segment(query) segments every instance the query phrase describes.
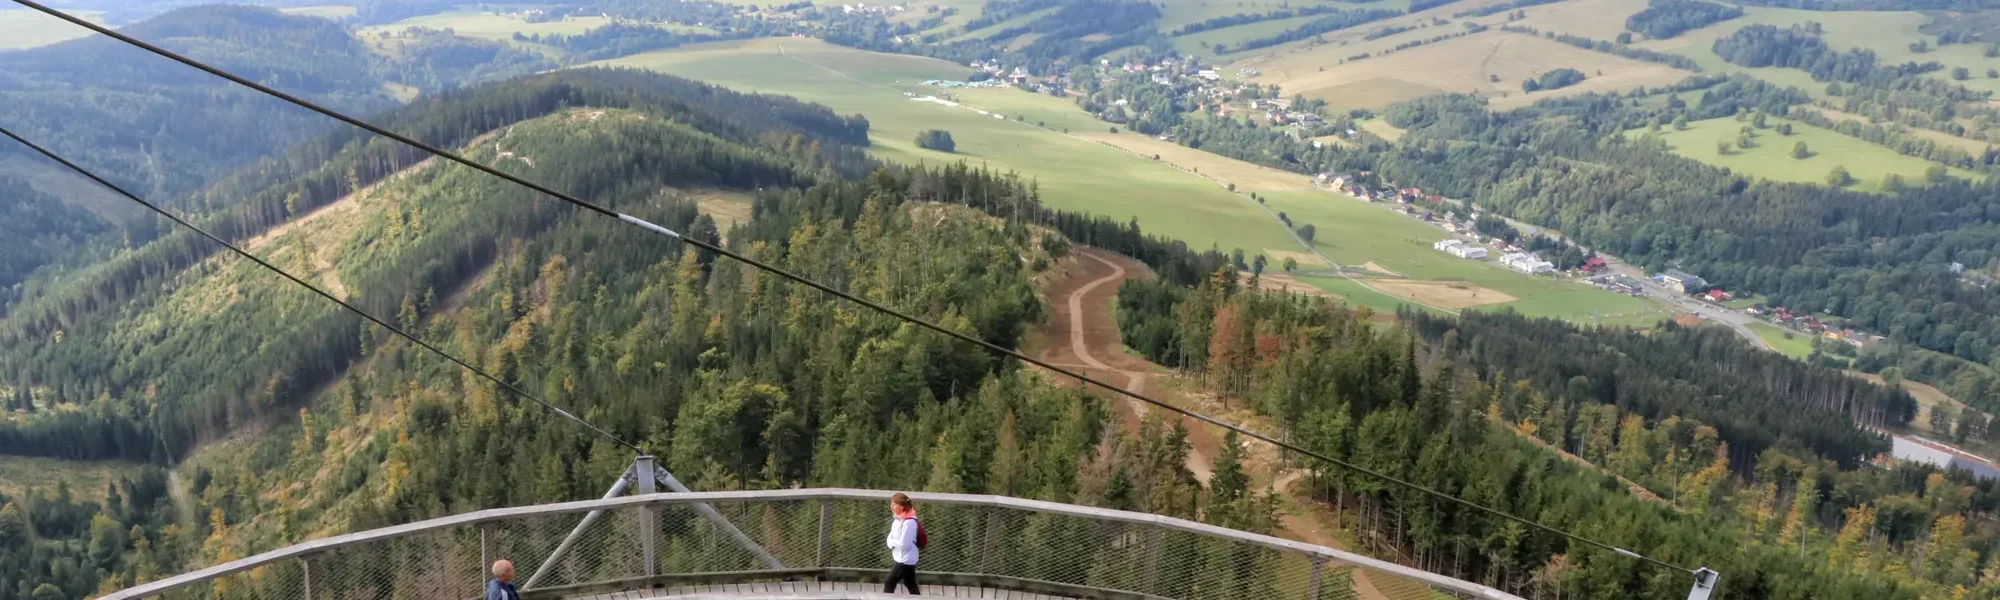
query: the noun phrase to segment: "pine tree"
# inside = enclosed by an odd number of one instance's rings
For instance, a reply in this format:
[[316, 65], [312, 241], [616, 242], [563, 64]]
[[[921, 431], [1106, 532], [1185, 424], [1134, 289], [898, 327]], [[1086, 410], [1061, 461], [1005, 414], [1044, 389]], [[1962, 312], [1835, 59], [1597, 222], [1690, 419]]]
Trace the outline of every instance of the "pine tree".
[[1800, 543], [1819, 507], [1818, 473], [1817, 468], [1807, 468], [1799, 477], [1795, 485], [1794, 498], [1779, 535], [1778, 542], [1781, 546], [1792, 547]]
[[1225, 436], [1222, 446], [1213, 463], [1213, 469], [1209, 484], [1211, 502], [1232, 503], [1244, 498], [1249, 490], [1249, 478], [1242, 468], [1243, 452], [1238, 434], [1234, 431], [1229, 431]]
[[1016, 419], [1012, 409], [1003, 414], [992, 459], [992, 464], [988, 472], [988, 486], [987, 493], [1006, 496], [1018, 496], [1022, 493], [1025, 467], [1018, 439]]
[[[1870, 532], [1874, 529], [1876, 508], [1871, 504], [1849, 508], [1846, 512], [1846, 523], [1837, 536], [1834, 546], [1828, 553], [1828, 563], [1830, 568], [1839, 571], [1864, 571], [1870, 567], [1870, 558], [1867, 546]], [[1890, 561], [1892, 565], [1899, 561]]]

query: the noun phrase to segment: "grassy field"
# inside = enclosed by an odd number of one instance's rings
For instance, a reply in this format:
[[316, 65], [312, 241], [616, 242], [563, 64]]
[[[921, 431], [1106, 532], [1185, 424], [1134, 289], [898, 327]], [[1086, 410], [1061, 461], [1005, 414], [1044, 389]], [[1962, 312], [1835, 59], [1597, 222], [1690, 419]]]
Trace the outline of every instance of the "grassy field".
[[1308, 16], [1264, 21], [1205, 31], [1172, 38], [1173, 47], [1179, 52], [1207, 58], [1214, 57], [1213, 50], [1214, 46], [1219, 43], [1232, 46], [1245, 40], [1276, 35], [1297, 27], [1318, 17]]
[[16, 496], [31, 488], [50, 495], [59, 482], [66, 482], [75, 498], [86, 500], [103, 500], [108, 484], [119, 476], [135, 473], [141, 465], [119, 461], [72, 461], [47, 458], [0, 456], [0, 494]]
[[[1793, 124], [1793, 136], [1782, 136], [1772, 129], [1760, 130], [1754, 147], [1747, 149], [1734, 147], [1741, 127], [1747, 124], [1730, 117], [1691, 122], [1687, 130], [1679, 131], [1664, 126], [1659, 135], [1680, 155], [1708, 164], [1725, 167], [1737, 172], [1780, 181], [1824, 183], [1830, 170], [1837, 166], [1845, 168], [1857, 181], [1852, 189], [1879, 190], [1881, 180], [1892, 172], [1912, 183], [1920, 181], [1933, 162], [1897, 153], [1890, 149], [1832, 131], [1778, 118], [1769, 119], [1770, 126], [1788, 122]], [[1791, 158], [1792, 147], [1795, 141], [1804, 141], [1812, 155], [1805, 159]], [[1718, 154], [1717, 143], [1728, 140], [1734, 149], [1728, 155]], [[1977, 180], [1980, 176], [1974, 172], [1952, 169], [1955, 176]], [[1651, 135], [1643, 129], [1630, 132], [1634, 137]]]
[[961, 41], [981, 39], [1006, 29], [1023, 26], [1032, 21], [1054, 12], [1057, 8], [1051, 7], [1033, 11], [1000, 21], [986, 27], [961, 32], [957, 35], [945, 39], [945, 43], [953, 43]]
[[[1492, 98], [1491, 105], [1499, 110], [1529, 104], [1544, 98], [1666, 84], [1683, 79], [1691, 73], [1663, 65], [1642, 62], [1578, 48], [1538, 37], [1492, 30], [1362, 60], [1339, 62], [1360, 49], [1330, 44], [1280, 55], [1265, 61], [1238, 63], [1260, 69], [1259, 83], [1280, 85], [1285, 93], [1324, 99], [1337, 108], [1377, 108], [1400, 101], [1447, 92], [1478, 93]], [[1564, 66], [1577, 69], [1589, 77], [1582, 83], [1557, 90], [1528, 94], [1521, 92], [1521, 80]]]
[[1759, 322], [1753, 322], [1747, 326], [1775, 350], [1783, 354], [1796, 358], [1803, 359], [1812, 353], [1811, 339], [1807, 336], [1791, 333], [1777, 326]]
[[1170, 31], [1181, 26], [1214, 18], [1239, 14], [1262, 14], [1284, 9], [1306, 6], [1331, 5], [1341, 8], [1383, 8], [1401, 10], [1406, 9], [1409, 4], [1408, 0], [1383, 0], [1372, 2], [1342, 2], [1331, 0], [1172, 0], [1162, 3], [1162, 17], [1158, 22], [1158, 29], [1163, 32]]
[[282, 8], [281, 12], [298, 15], [319, 17], [339, 20], [353, 16], [358, 12], [358, 7], [349, 5], [323, 5], [321, 6], [313, 6]]
[[[1422, 298], [1426, 288], [1454, 287], [1434, 290], [1440, 301], [1428, 303], [1445, 308], [1475, 308], [1484, 310], [1508, 307], [1528, 315], [1558, 317], [1588, 322], [1595, 319], [1608, 324], [1649, 325], [1668, 315], [1650, 300], [1605, 292], [1586, 285], [1543, 277], [1528, 277], [1486, 261], [1463, 260], [1432, 249], [1432, 243], [1451, 237], [1447, 232], [1417, 220], [1388, 210], [1384, 204], [1372, 204], [1324, 191], [1260, 193], [1272, 210], [1284, 212], [1296, 225], [1311, 224], [1318, 230], [1313, 243], [1319, 252], [1344, 265], [1372, 265], [1374, 274], [1365, 280], [1378, 290], [1391, 290]], [[1330, 281], [1326, 278], [1301, 278], [1366, 304], [1367, 289], [1350, 281]], [[1423, 284], [1405, 286], [1381, 271], [1390, 272]]]
[[1648, 2], [1644, 0], [1570, 0], [1568, 1], [1522, 9], [1526, 14], [1526, 18], [1510, 23], [1517, 26], [1528, 26], [1544, 32], [1554, 32], [1581, 36], [1601, 40], [1613, 40], [1621, 33], [1626, 33], [1625, 24], [1627, 17], [1646, 8]]
[[459, 35], [490, 40], [511, 41], [514, 34], [556, 34], [571, 35], [583, 33], [592, 28], [607, 24], [611, 21], [603, 17], [570, 17], [560, 21], [540, 23], [530, 23], [520, 17], [468, 10], [461, 10], [405, 19], [394, 23], [363, 28], [359, 31], [363, 35], [381, 31], [393, 31], [414, 27], [433, 29], [450, 29]]
[[[1189, 241], [1198, 247], [1243, 248], [1251, 253], [1285, 241], [1285, 230], [1250, 202], [1215, 183], [1105, 145], [1062, 134], [1061, 128], [1108, 127], [1061, 99], [1009, 90], [961, 90], [962, 98], [1004, 118], [982, 115], [970, 107], [915, 101], [903, 93], [926, 96], [944, 91], [919, 85], [925, 79], [962, 79], [970, 69], [928, 58], [872, 53], [804, 39], [762, 39], [699, 45], [612, 60], [604, 64], [649, 68], [741, 89], [795, 96], [828, 105], [843, 113], [861, 113], [870, 119], [875, 155], [894, 161], [934, 164], [961, 161], [1005, 171], [1017, 171], [1038, 179], [1045, 202], [1055, 208], [1091, 211], [1121, 219], [1136, 218], [1149, 231]], [[959, 152], [948, 154], [915, 147], [915, 134], [927, 128], [952, 131]]]
[[[1811, 21], [1820, 23], [1825, 32], [1822, 38], [1833, 48], [1842, 50], [1860, 48], [1875, 52], [1883, 64], [1937, 61], [1947, 68], [1927, 75], [1939, 79], [1950, 79], [1951, 67], [1964, 67], [1971, 71], [1971, 78], [1959, 83], [1971, 89], [2000, 92], [2000, 79], [1986, 78], [1985, 70], [2000, 67], [2000, 58], [1983, 57], [1983, 44], [1960, 44], [1938, 47], [1936, 37], [1918, 31], [1931, 17], [1916, 11], [1820, 11], [1744, 6], [1745, 16], [1663, 40], [1639, 42], [1638, 46], [1681, 54], [1694, 58], [1708, 71], [1750, 73], [1777, 83], [1797, 86], [1819, 95], [1823, 93], [1824, 83], [1813, 81], [1798, 70], [1766, 69], [1746, 69], [1727, 64], [1710, 51], [1713, 42], [1747, 25], [1762, 24], [1786, 27]], [[1910, 43], [1925, 41], [1931, 49], [1921, 53], [1911, 50]]]
[[[25, 9], [0, 9], [0, 50], [13, 50], [39, 47], [89, 35], [91, 31], [36, 11]], [[103, 11], [77, 10], [64, 10], [66, 12], [100, 24]]]
[[[1138, 220], [1147, 231], [1188, 241], [1197, 248], [1242, 249], [1277, 259], [1294, 255], [1311, 271], [1313, 260], [1275, 217], [1248, 197], [1251, 190], [1267, 198], [1272, 210], [1283, 210], [1320, 228], [1319, 248], [1342, 262], [1379, 262], [1430, 285], [1498, 290], [1483, 299], [1513, 298], [1505, 304], [1529, 314], [1573, 317], [1648, 312], [1645, 303], [1580, 285], [1530, 278], [1484, 264], [1447, 259], [1428, 246], [1445, 233], [1374, 206], [1313, 189], [1308, 178], [1185, 148], [1131, 132], [1110, 133], [1110, 126], [1081, 111], [1069, 100], [1005, 88], [954, 90], [959, 106], [912, 100], [944, 91], [919, 85], [923, 79], [961, 79], [968, 69], [932, 59], [871, 53], [802, 39], [766, 39], [700, 45], [612, 60], [605, 64], [648, 68], [743, 89], [796, 96], [870, 118], [874, 154], [889, 160], [933, 163], [961, 160], [1035, 177], [1049, 206]], [[1302, 281], [1379, 310], [1393, 310], [1403, 299], [1338, 277], [1306, 277]], [[915, 132], [934, 127], [951, 131], [960, 152], [947, 154], [916, 148]], [[1239, 193], [1226, 191], [1227, 183], [1237, 183]]]

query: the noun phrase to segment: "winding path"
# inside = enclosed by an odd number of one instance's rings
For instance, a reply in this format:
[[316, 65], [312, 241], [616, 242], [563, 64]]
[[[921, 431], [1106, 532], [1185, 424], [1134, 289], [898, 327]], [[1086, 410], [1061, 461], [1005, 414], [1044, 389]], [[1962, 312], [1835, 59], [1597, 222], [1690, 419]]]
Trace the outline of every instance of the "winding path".
[[[1112, 309], [1119, 282], [1151, 276], [1143, 266], [1129, 258], [1093, 248], [1078, 248], [1073, 272], [1051, 288], [1052, 312], [1050, 323], [1045, 329], [1047, 344], [1039, 357], [1061, 366], [1081, 369], [1094, 376], [1119, 375], [1127, 389], [1145, 394], [1147, 381], [1170, 370], [1125, 352]], [[1204, 483], [1211, 477], [1213, 460], [1222, 442], [1214, 427], [1186, 418], [1191, 450], [1186, 465]], [[1339, 549], [1344, 549], [1316, 515], [1285, 514], [1282, 519], [1280, 536]], [[1139, 422], [1153, 407], [1122, 395], [1122, 425], [1129, 433], [1137, 430]], [[1361, 600], [1390, 600], [1371, 580], [1365, 569], [1353, 570], [1353, 590]], [[1302, 472], [1292, 470], [1275, 474], [1273, 489], [1281, 494]], [[1184, 405], [1180, 398], [1153, 396], [1158, 399]]]

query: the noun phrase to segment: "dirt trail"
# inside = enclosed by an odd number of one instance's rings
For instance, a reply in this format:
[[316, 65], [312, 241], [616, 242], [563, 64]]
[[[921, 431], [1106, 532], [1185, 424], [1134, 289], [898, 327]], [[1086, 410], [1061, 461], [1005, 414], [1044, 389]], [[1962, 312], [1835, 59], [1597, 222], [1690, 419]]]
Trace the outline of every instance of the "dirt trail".
[[[1147, 391], [1146, 384], [1153, 377], [1171, 375], [1171, 370], [1126, 352], [1112, 312], [1118, 285], [1128, 279], [1145, 279], [1153, 276], [1147, 268], [1133, 259], [1092, 248], [1078, 248], [1074, 267], [1067, 277], [1050, 288], [1052, 314], [1043, 336], [1049, 342], [1037, 358], [1097, 377], [1180, 407], [1193, 403], [1173, 392]], [[1186, 466], [1204, 483], [1210, 478], [1213, 461], [1221, 446], [1221, 435], [1214, 427], [1183, 416], [1193, 450]], [[1279, 536], [1338, 549], [1345, 549], [1330, 530], [1323, 514], [1283, 514]], [[1120, 395], [1122, 428], [1136, 433], [1140, 419], [1154, 407]], [[1354, 590], [1362, 600], [1389, 600], [1370, 580], [1366, 571], [1358, 568], [1353, 573]], [[1286, 470], [1267, 478], [1276, 492], [1283, 493], [1304, 473], [1297, 470]]]

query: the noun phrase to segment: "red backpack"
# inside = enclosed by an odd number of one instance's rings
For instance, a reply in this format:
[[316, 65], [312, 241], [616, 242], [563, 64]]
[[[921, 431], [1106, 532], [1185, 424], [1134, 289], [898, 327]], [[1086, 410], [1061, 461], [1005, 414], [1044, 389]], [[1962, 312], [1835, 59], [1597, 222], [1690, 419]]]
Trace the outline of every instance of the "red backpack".
[[913, 518], [912, 521], [916, 523], [917, 530], [915, 537], [915, 545], [918, 550], [922, 551], [927, 547], [928, 543], [927, 534], [921, 522]]

